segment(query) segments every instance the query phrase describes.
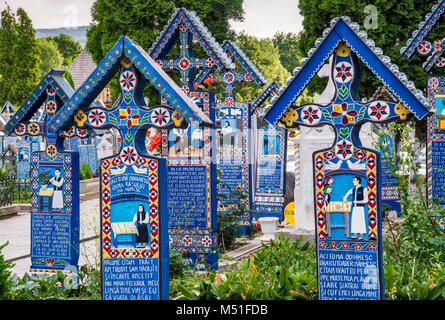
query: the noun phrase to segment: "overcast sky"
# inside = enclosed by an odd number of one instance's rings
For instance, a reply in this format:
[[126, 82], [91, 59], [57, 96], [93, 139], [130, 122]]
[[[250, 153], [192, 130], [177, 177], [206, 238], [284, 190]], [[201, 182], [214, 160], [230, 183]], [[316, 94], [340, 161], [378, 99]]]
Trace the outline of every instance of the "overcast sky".
[[[272, 37], [278, 31], [299, 33], [302, 29], [301, 23], [302, 18], [298, 13], [298, 0], [244, 0], [244, 5], [245, 17], [244, 22], [232, 22], [232, 28], [236, 31], [244, 31], [248, 34], [260, 37]], [[89, 25], [91, 21], [90, 9], [95, 0], [6, 0], [6, 1], [14, 12], [18, 7], [22, 7], [28, 14], [32, 20], [35, 29], [67, 27], [82, 26]], [[5, 6], [5, 0], [0, 1], [0, 10], [3, 10]]]

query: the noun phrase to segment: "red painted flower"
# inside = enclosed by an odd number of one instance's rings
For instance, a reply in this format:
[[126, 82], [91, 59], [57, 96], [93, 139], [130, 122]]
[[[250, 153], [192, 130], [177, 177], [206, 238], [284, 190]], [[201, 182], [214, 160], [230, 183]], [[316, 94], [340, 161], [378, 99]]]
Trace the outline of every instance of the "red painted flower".
[[188, 246], [192, 243], [192, 239], [189, 235], [185, 235], [182, 240], [182, 241], [184, 245]]
[[336, 74], [335, 75], [336, 81], [343, 83], [349, 82], [352, 78], [353, 77], [351, 64], [347, 62], [339, 62], [335, 67]]
[[106, 116], [104, 112], [102, 110], [98, 109], [92, 109], [88, 114], [88, 118], [90, 123], [94, 124], [97, 126], [101, 125], [105, 122], [106, 118]]
[[190, 65], [190, 61], [186, 58], [184, 57], [179, 60], [178, 65], [181, 70], [186, 70], [188, 69]]
[[383, 102], [378, 101], [371, 104], [368, 109], [368, 113], [370, 117], [374, 120], [378, 120], [378, 121], [386, 119], [389, 115], [389, 109], [388, 105], [384, 102]]
[[124, 148], [121, 155], [121, 158], [123, 162], [130, 165], [135, 163], [137, 159], [137, 153], [135, 149], [131, 147], [126, 147], [128, 148]]
[[18, 135], [21, 135], [25, 133], [26, 131], [26, 125], [22, 123], [20, 123], [14, 128], [14, 132]]
[[354, 123], [355, 121], [354, 117], [358, 114], [356, 110], [354, 110], [354, 105], [352, 104], [348, 104], [344, 102], [340, 105], [334, 105], [334, 108], [331, 114], [333, 118], [337, 118], [341, 117], [341, 122], [343, 125], [347, 125], [350, 123]]
[[312, 105], [304, 107], [301, 113], [302, 118], [303, 122], [307, 123], [308, 124], [314, 124], [318, 123], [321, 119], [321, 113], [320, 109], [316, 106], [310, 106]]
[[234, 75], [230, 72], [226, 72], [228, 73], [225, 73], [223, 77], [226, 83], [232, 83], [234, 80]]
[[[119, 110], [119, 119], [124, 121], [124, 122], [129, 130], [133, 125], [139, 125], [139, 120], [141, 117], [137, 109], [132, 109], [129, 107], [125, 108], [123, 108]], [[126, 119], [126, 124], [125, 122]]]
[[336, 154], [341, 158], [339, 159], [345, 160], [352, 156], [352, 151], [353, 147], [352, 143], [346, 140], [342, 140], [336, 144]]
[[136, 82], [136, 78], [133, 72], [127, 71], [126, 71], [122, 73], [119, 80], [121, 86], [123, 90], [128, 91], [134, 89]]
[[162, 126], [168, 123], [170, 119], [170, 115], [167, 109], [163, 108], [157, 108], [152, 111], [151, 119], [152, 123], [153, 123], [159, 126]]
[[212, 243], [212, 239], [208, 236], [204, 236], [202, 240], [202, 242], [205, 247], [209, 247]]

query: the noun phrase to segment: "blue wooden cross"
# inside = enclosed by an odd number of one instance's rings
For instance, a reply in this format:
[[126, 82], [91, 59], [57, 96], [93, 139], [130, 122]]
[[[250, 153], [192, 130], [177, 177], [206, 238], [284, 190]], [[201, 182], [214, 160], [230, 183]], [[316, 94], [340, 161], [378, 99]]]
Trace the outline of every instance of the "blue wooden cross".
[[[430, 111], [429, 103], [420, 90], [416, 89], [381, 50], [375, 47], [364, 31], [359, 31], [359, 25], [350, 21], [349, 17], [335, 18], [331, 23], [331, 27], [323, 32], [323, 38], [316, 40], [316, 48], [309, 50], [309, 59], [304, 59], [294, 73], [294, 77], [288, 79], [286, 86], [280, 89], [265, 112], [265, 119], [272, 124], [279, 122], [286, 128], [294, 128], [301, 125], [310, 127], [328, 125], [333, 127], [336, 139], [330, 148], [313, 152], [314, 202], [318, 273], [319, 299], [384, 299], [382, 256], [380, 177], [380, 154], [374, 150], [363, 147], [359, 138], [359, 132], [362, 125], [367, 122], [380, 123], [407, 119], [410, 112], [420, 119]], [[332, 100], [326, 105], [312, 103], [296, 107], [293, 103], [332, 53], [332, 63], [329, 83], [333, 84]], [[377, 75], [400, 102], [388, 101], [380, 99], [363, 102], [359, 97], [358, 89], [361, 76], [359, 58]], [[341, 268], [331, 268], [331, 266], [349, 266]], [[356, 261], [367, 261], [360, 264]]]
[[245, 71], [243, 72], [238, 72], [233, 69], [225, 69], [222, 73], [215, 72], [215, 74], [211, 74], [212, 69], [204, 69], [198, 76], [196, 82], [201, 83], [202, 82], [206, 84], [217, 83], [223, 83], [225, 86], [225, 97], [224, 102], [227, 107], [231, 107], [236, 100], [235, 97], [235, 84], [245, 82], [254, 82], [260, 86], [266, 85], [267, 81], [261, 73], [238, 46], [237, 44], [229, 40], [225, 40], [222, 46], [223, 50], [232, 61], [237, 61]]
[[[234, 67], [228, 58], [222, 51], [219, 45], [212, 36], [199, 18], [194, 13], [182, 8], [178, 8], [165, 28], [154, 44], [149, 53], [152, 58], [166, 71], [173, 70], [179, 71], [180, 75], [180, 87], [187, 95], [191, 90], [196, 90], [199, 83], [198, 76], [194, 74], [201, 71], [205, 74], [214, 69], [230, 68]], [[192, 45], [195, 40], [203, 49], [208, 56], [203, 57], [194, 57]], [[179, 57], [169, 59], [165, 57], [170, 51], [173, 44], [178, 38]]]

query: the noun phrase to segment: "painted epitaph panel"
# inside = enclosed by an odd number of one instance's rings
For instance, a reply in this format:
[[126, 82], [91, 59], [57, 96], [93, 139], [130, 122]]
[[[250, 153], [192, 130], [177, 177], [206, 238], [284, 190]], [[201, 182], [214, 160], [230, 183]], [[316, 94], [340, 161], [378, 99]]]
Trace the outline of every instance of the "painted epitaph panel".
[[[241, 200], [244, 206], [249, 209], [251, 206], [249, 148], [250, 109], [248, 103], [232, 101], [229, 107], [226, 102], [217, 104], [216, 127], [217, 125], [217, 169], [220, 170], [220, 182], [218, 186], [218, 194], [225, 197], [218, 199], [218, 211], [225, 212], [232, 208], [236, 210], [239, 206], [238, 204]], [[245, 211], [240, 225], [244, 228], [252, 225], [252, 216], [249, 211]], [[241, 231], [244, 235], [247, 232]]]
[[118, 156], [101, 160], [101, 214], [102, 235], [101, 239], [102, 247], [102, 296], [104, 300], [153, 300], [168, 299], [168, 272], [162, 270], [168, 270], [168, 252], [166, 227], [161, 227], [167, 223], [166, 206], [166, 185], [159, 178], [166, 175], [166, 165], [164, 159], [143, 157], [135, 153], [133, 161], [123, 153]]
[[[315, 182], [317, 243], [319, 298], [325, 300], [350, 299], [354, 300], [369, 299], [379, 299], [383, 296], [382, 271], [380, 236], [378, 231], [380, 227], [379, 207], [377, 179], [379, 160], [377, 153], [364, 149], [354, 148], [354, 152], [348, 159], [363, 163], [362, 167], [354, 170], [348, 168], [330, 169], [329, 164], [336, 159], [334, 150], [330, 149], [320, 153], [314, 153], [315, 172], [314, 177]], [[364, 200], [365, 204], [353, 204], [356, 199]]]
[[[428, 77], [427, 89], [428, 97], [437, 110], [436, 113], [428, 117], [427, 122], [427, 195], [429, 208], [431, 209], [436, 205], [445, 207], [445, 76]], [[437, 217], [440, 228], [444, 227], [444, 217]]]
[[278, 126], [274, 127], [270, 125], [257, 129], [257, 148], [255, 206], [255, 216], [257, 219], [263, 217], [277, 217], [280, 221], [284, 220], [284, 203], [286, 171], [285, 164], [286, 164], [287, 138], [287, 130]]
[[397, 151], [395, 142], [392, 135], [389, 133], [381, 137], [380, 142], [380, 146], [384, 149], [380, 151], [382, 155], [381, 162], [381, 199], [383, 204], [386, 204], [392, 208], [390, 209], [399, 213], [401, 210], [400, 200], [400, 196], [398, 188], [398, 182], [397, 178], [394, 174], [394, 171], [397, 170]]
[[36, 274], [46, 272], [62, 271], [68, 274], [77, 270], [79, 254], [79, 158], [78, 152], [57, 152], [54, 148], [49, 148], [55, 152], [34, 152], [31, 156], [31, 265], [30, 274]]
[[[168, 199], [170, 248], [177, 250], [193, 264], [199, 263], [196, 268], [216, 269], [218, 264], [216, 225], [216, 166], [213, 160], [212, 151], [215, 145], [215, 138], [212, 128], [200, 126], [195, 122], [191, 122], [186, 129], [162, 129], [162, 155], [168, 159]], [[213, 121], [215, 117], [215, 106], [214, 93], [210, 91], [195, 92], [191, 91], [189, 95], [208, 117]]]

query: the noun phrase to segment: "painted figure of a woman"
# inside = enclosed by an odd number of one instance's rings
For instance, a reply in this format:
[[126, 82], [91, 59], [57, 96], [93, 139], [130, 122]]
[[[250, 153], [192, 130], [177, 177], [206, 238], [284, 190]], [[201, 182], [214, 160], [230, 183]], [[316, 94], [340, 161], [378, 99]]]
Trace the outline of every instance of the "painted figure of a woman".
[[133, 223], [135, 223], [138, 233], [136, 236], [136, 242], [138, 247], [142, 247], [147, 245], [149, 241], [148, 236], [148, 230], [149, 216], [147, 212], [145, 211], [145, 207], [141, 204], [138, 205], [138, 210], [133, 219]]

